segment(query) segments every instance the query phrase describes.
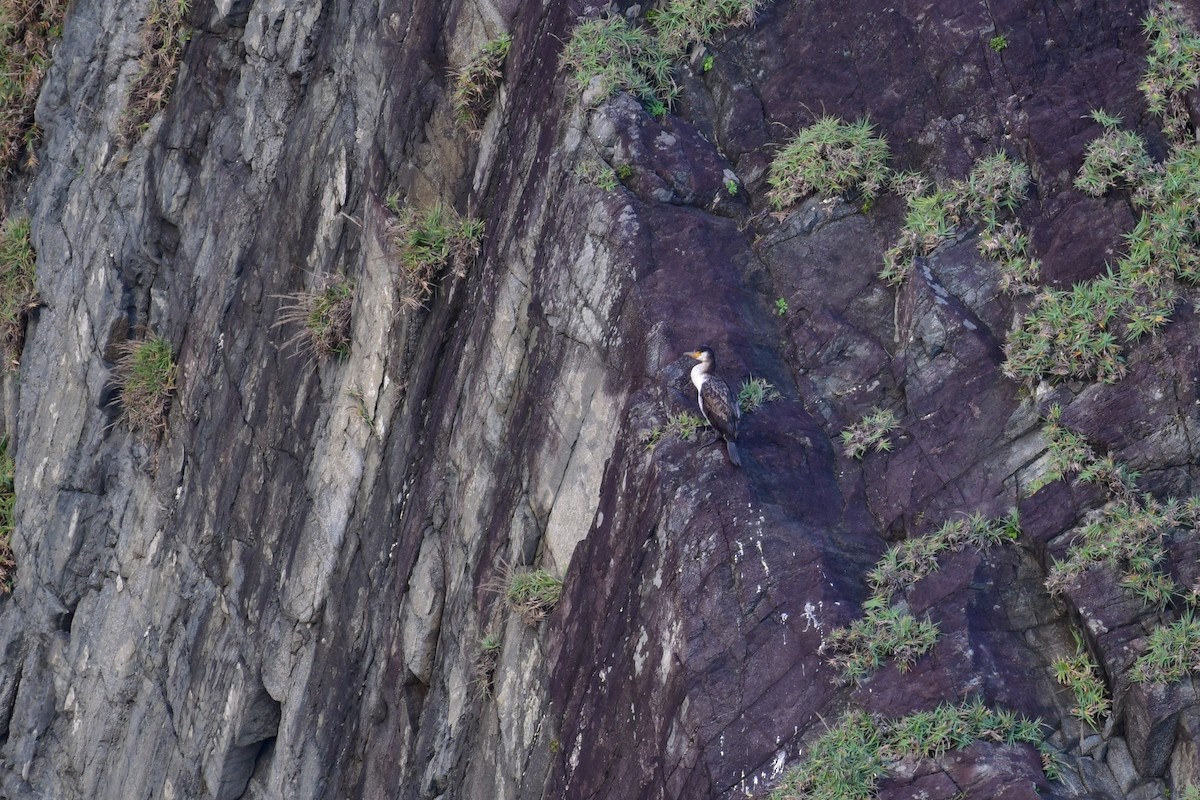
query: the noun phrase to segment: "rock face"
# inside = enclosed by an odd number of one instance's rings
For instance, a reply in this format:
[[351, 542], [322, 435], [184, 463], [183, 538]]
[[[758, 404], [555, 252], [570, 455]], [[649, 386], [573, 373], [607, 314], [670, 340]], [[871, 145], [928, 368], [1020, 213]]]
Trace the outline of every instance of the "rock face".
[[[13, 798], [678, 798], [762, 796], [850, 704], [891, 717], [972, 696], [1040, 718], [1067, 760], [1062, 781], [1047, 781], [1032, 748], [984, 744], [894, 771], [879, 787], [889, 797], [1095, 797], [1179, 794], [1200, 771], [1193, 683], [1134, 685], [1124, 675], [1159, 618], [1096, 571], [1059, 601], [1045, 592], [1048, 565], [1102, 493], [1065, 480], [1031, 493], [1046, 450], [1040, 416], [1052, 398], [1093, 446], [1141, 471], [1140, 489], [1161, 497], [1197, 494], [1198, 316], [1185, 301], [1161, 334], [1128, 350], [1129, 376], [1116, 385], [1046, 384], [1033, 396], [1002, 375], [1003, 343], [1026, 301], [1007, 297], [969, 234], [940, 248], [897, 291], [875, 277], [905, 211], [891, 194], [869, 211], [817, 197], [786, 214], [768, 214], [765, 173], [778, 144], [821, 113], [870, 118], [890, 142], [894, 167], [961, 178], [975, 159], [1002, 149], [1029, 164], [1036, 185], [1020, 212], [1050, 285], [1096, 276], [1134, 222], [1127, 195], [1091, 200], [1071, 187], [1101, 106], [1162, 145], [1139, 93], [1145, 2], [1074, 0], [1054, 4], [777, 2], [761, 9], [756, 27], [732, 30], [678, 72], [682, 100], [661, 119], [624, 95], [588, 112], [573, 97], [557, 56], [586, 9], [568, 4], [200, 0], [188, 14], [194, 29], [169, 106], [130, 147], [118, 135], [147, 4], [81, 0], [72, 5], [36, 110], [45, 137], [22, 204], [33, 220], [41, 297], [5, 414], [17, 455], [17, 586], [0, 604], [0, 795]], [[967, 512], [996, 517], [1019, 506], [1024, 524], [1017, 546], [958, 552], [904, 598], [941, 627], [939, 643], [906, 674], [891, 663], [858, 687], [845, 685], [820, 649], [830, 630], [860, 617], [867, 572], [889, 544]], [[405, 310], [385, 197], [414, 207], [440, 200], [486, 221], [482, 250], [466, 276], [447, 275], [425, 308]], [[640, 435], [693, 405], [682, 352], [710, 343], [729, 382], [765, 376], [783, 396], [743, 420], [740, 472], [714, 447], [667, 438], [648, 451]], [[121, 421], [112, 348], [142, 328], [173, 341], [181, 376], [161, 440], [132, 435]], [[315, 363], [283, 346], [295, 331], [276, 325], [285, 297], [339, 271], [356, 281], [350, 357]], [[454, 126], [449, 77], [485, 41], [507, 31], [514, 38], [499, 98], [478, 138]], [[1072, 631], [1084, 631], [1116, 701], [1112, 725], [1087, 739], [1049, 665], [1074, 650]], [[508, 570], [535, 565], [565, 579], [560, 604], [536, 627], [507, 612], [499, 589]], [[837, 434], [877, 405], [900, 415], [893, 452], [848, 461]], [[1195, 547], [1181, 537], [1171, 546], [1171, 570], [1184, 585], [1195, 579]], [[615, 190], [587, 184], [582, 167], [605, 162], [622, 177]], [[500, 636], [495, 670], [477, 671], [482, 637]]]

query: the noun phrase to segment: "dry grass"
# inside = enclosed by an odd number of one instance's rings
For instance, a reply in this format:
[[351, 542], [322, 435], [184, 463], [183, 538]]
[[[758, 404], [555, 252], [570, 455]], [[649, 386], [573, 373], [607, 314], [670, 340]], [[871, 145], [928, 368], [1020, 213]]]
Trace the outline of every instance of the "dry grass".
[[139, 71], [130, 91], [129, 99], [121, 125], [121, 137], [127, 144], [140, 137], [153, 117], [166, 106], [177, 72], [184, 45], [189, 41], [192, 32], [184, 20], [188, 10], [188, 0], [151, 0], [150, 9], [143, 28], [143, 45]]
[[[33, 144], [38, 134], [33, 121], [33, 112], [43, 76], [49, 63], [52, 44], [60, 37], [63, 18], [67, 4], [65, 0], [0, 0], [0, 177], [15, 167], [22, 150]], [[35, 161], [29, 147], [29, 164]]]
[[324, 279], [322, 287], [311, 291], [304, 291], [282, 296], [288, 302], [281, 306], [276, 326], [299, 325], [299, 330], [284, 344], [284, 348], [293, 347], [297, 353], [306, 352], [318, 359], [343, 358], [349, 354], [351, 345], [352, 308], [354, 297], [354, 283], [344, 276], [337, 275]]

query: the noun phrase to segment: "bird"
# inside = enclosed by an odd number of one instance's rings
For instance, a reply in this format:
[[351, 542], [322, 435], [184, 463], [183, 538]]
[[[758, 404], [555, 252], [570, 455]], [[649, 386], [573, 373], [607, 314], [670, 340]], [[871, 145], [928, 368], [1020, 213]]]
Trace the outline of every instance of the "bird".
[[729, 460], [735, 466], [740, 467], [741, 463], [736, 446], [737, 428], [741, 412], [738, 404], [726, 382], [716, 375], [716, 361], [714, 351], [708, 345], [702, 345], [687, 355], [699, 362], [690, 371], [691, 382], [696, 387], [699, 407], [704, 419], [724, 439]]

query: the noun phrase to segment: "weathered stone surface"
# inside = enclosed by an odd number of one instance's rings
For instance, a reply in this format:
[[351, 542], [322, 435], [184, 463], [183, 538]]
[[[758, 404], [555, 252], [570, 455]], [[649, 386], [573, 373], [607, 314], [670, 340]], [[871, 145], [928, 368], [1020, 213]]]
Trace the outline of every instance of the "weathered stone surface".
[[[135, 64], [145, 4], [75, 3], [38, 103], [45, 144], [23, 205], [33, 217], [42, 299], [4, 417], [17, 451], [17, 587], [0, 605], [0, 795], [15, 798], [676, 798], [763, 796], [850, 703], [889, 717], [972, 696], [1040, 718], [1073, 765], [1059, 785], [1044, 780], [1034, 748], [983, 744], [900, 769], [882, 784], [884, 797], [1114, 797], [1194, 775], [1196, 707], [1190, 687], [1132, 689], [1122, 675], [1143, 648], [1151, 615], [1095, 569], [1057, 601], [1042, 588], [1047, 567], [1103, 495], [1065, 480], [1030, 495], [1046, 460], [1039, 416], [1056, 400], [1068, 425], [1143, 474], [1141, 488], [1159, 496], [1196, 494], [1197, 315], [1183, 302], [1163, 334], [1129, 350], [1130, 376], [1115, 386], [1058, 385], [1027, 392], [1002, 376], [1003, 341], [1027, 302], [1000, 294], [995, 266], [979, 258], [970, 229], [929, 256], [899, 290], [876, 277], [905, 209], [887, 194], [867, 213], [845, 201], [813, 198], [780, 215], [766, 206], [766, 174], [777, 143], [821, 113], [870, 118], [891, 143], [894, 167], [958, 179], [976, 158], [1002, 149], [1029, 162], [1036, 184], [1020, 213], [1051, 285], [1097, 275], [1134, 219], [1125, 197], [1085, 198], [1070, 186], [1102, 106], [1162, 144], [1138, 94], [1145, 3], [1070, 0], [1049, 10], [953, 2], [767, 4], [756, 25], [712, 42], [713, 69], [681, 68], [682, 102], [663, 120], [623, 96], [589, 112], [573, 102], [556, 59], [582, 8], [565, 4], [215, 0], [192, 9], [193, 33], [169, 107], [129, 149], [116, 136]], [[940, 642], [906, 674], [892, 664], [848, 688], [820, 650], [832, 628], [859, 618], [869, 569], [889, 544], [970, 512], [996, 517], [1020, 508], [1021, 542], [948, 554], [939, 571], [896, 598], [940, 625]], [[487, 221], [480, 257], [464, 277], [446, 276], [425, 309], [403, 311], [384, 197], [416, 205], [442, 200]], [[740, 472], [714, 447], [668, 439], [648, 451], [638, 436], [693, 404], [683, 352], [709, 343], [729, 381], [765, 376], [783, 396], [742, 420]], [[112, 348], [144, 326], [175, 344], [181, 377], [161, 442], [138, 440], [120, 421]], [[352, 352], [344, 362], [309, 363], [282, 347], [294, 331], [275, 326], [285, 296], [338, 271], [356, 280]], [[1050, 664], [1075, 650], [1071, 630], [1085, 630], [1114, 692], [1118, 720], [1087, 748]], [[454, 127], [448, 82], [480, 43], [504, 31], [514, 35], [503, 91], [479, 139]], [[562, 602], [535, 628], [507, 613], [498, 589], [506, 568], [538, 564], [565, 579]], [[877, 405], [899, 416], [893, 451], [852, 462], [841, 453], [837, 434]], [[630, 170], [613, 192], [580, 183], [575, 167], [599, 159]], [[1195, 579], [1195, 546], [1181, 537], [1169, 551], [1180, 581]], [[491, 631], [502, 644], [491, 680], [476, 672], [480, 638]]]

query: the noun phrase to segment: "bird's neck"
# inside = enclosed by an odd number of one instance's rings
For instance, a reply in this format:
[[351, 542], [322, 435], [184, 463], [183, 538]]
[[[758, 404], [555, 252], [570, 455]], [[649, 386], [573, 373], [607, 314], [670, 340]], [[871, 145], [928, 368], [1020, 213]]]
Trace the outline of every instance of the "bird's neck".
[[699, 389], [704, 381], [708, 379], [712, 366], [711, 362], [701, 362], [693, 366], [690, 372], [691, 380], [694, 386]]

